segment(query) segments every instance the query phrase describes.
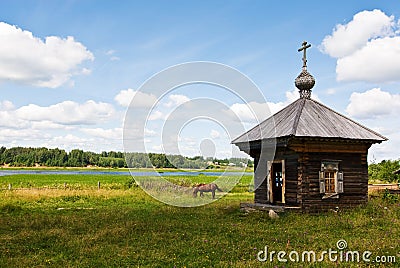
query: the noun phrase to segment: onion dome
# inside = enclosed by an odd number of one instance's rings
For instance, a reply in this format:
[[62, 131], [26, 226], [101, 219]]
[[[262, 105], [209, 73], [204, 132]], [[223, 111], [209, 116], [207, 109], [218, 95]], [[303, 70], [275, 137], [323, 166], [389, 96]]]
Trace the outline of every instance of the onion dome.
[[300, 74], [299, 74], [295, 80], [295, 86], [299, 89], [300, 97], [301, 98], [305, 98], [310, 99], [311, 97], [311, 90], [314, 86], [315, 84], [315, 80], [313, 76], [308, 72], [306, 68], [303, 68], [303, 69]]

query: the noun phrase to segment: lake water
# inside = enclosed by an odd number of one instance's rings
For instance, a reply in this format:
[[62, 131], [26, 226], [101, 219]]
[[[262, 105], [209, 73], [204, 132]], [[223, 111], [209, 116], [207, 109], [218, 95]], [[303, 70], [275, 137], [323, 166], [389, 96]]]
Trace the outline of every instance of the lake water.
[[[209, 176], [230, 176], [241, 175], [241, 172], [212, 172], [190, 171], [165, 172], [145, 171], [135, 171], [131, 172], [127, 171], [107, 171], [85, 170], [76, 171], [72, 170], [0, 170], [0, 176], [14, 175], [19, 174], [33, 174], [56, 175], [114, 175], [151, 176], [156, 176], [160, 175], [165, 176], [196, 176], [200, 175]], [[253, 172], [244, 172], [243, 175], [253, 175]]]

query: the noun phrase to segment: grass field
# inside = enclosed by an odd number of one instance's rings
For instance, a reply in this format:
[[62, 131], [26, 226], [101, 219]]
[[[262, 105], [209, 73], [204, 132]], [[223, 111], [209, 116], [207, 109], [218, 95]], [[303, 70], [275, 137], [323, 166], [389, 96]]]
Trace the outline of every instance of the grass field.
[[[367, 250], [372, 252], [370, 259], [374, 261], [376, 256], [396, 256], [397, 264], [386, 263], [385, 266], [399, 267], [400, 261], [400, 203], [383, 200], [379, 195], [362, 208], [318, 215], [310, 215], [285, 212], [277, 219], [270, 219], [265, 212], [244, 213], [239, 210], [240, 202], [251, 201], [253, 197], [247, 190], [252, 178], [246, 175], [233, 191], [218, 201], [206, 206], [194, 208], [182, 208], [169, 206], [155, 200], [146, 194], [138, 187], [129, 188], [130, 176], [98, 175], [14, 175], [0, 177], [0, 188], [5, 188], [10, 183], [19, 190], [0, 190], [0, 267], [275, 267], [367, 267], [376, 263], [356, 263], [330, 262], [327, 256], [323, 262], [279, 263], [275, 254], [274, 261], [259, 262], [256, 254], [267, 246], [269, 251], [301, 252], [314, 250], [317, 254], [330, 248], [336, 250], [336, 242], [340, 239], [346, 239], [349, 250], [363, 252]], [[206, 182], [214, 177], [200, 176], [192, 178], [171, 177], [175, 181]], [[101, 190], [97, 189], [97, 181], [101, 181]], [[212, 198], [206, 194], [205, 198]]]

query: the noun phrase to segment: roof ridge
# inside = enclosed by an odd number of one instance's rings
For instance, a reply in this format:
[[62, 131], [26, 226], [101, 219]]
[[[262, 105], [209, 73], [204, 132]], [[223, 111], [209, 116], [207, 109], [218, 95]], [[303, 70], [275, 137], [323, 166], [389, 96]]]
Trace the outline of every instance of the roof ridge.
[[306, 100], [305, 98], [301, 99], [298, 100], [301, 100], [300, 104], [298, 104], [297, 112], [295, 117], [294, 120], [293, 126], [292, 128], [291, 135], [295, 135], [297, 131], [299, 121], [305, 104]]
[[310, 100], [319, 105], [342, 117], [348, 120], [362, 128], [380, 137], [386, 141], [388, 138], [365, 126], [357, 122], [342, 114], [336, 111], [321, 103], [313, 99], [310, 99]]

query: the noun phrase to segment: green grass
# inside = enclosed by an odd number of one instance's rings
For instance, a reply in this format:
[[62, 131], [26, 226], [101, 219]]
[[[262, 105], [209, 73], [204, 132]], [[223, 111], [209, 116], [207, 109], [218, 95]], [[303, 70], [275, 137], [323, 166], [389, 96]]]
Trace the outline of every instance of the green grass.
[[[274, 267], [301, 267], [301, 264], [272, 262], [260, 263], [256, 258], [257, 253], [266, 246], [271, 250], [297, 251], [312, 250], [319, 252], [331, 248], [336, 250], [336, 242], [340, 239], [346, 239], [349, 250], [372, 251], [374, 257], [378, 255], [392, 255], [397, 257], [397, 267], [400, 262], [400, 204], [395, 202], [385, 202], [381, 196], [374, 197], [366, 206], [347, 211], [317, 215], [290, 213], [281, 214], [279, 219], [272, 220], [264, 212], [244, 213], [239, 210], [240, 202], [251, 201], [253, 197], [247, 190], [252, 176], [245, 176], [234, 190], [223, 198], [209, 205], [195, 208], [182, 208], [169, 206], [156, 201], [137, 187], [128, 188], [124, 185], [131, 178], [127, 176], [65, 175], [14, 175], [0, 178], [2, 184], [12, 183], [26, 188], [24, 190], [0, 191], [0, 267]], [[326, 261], [322, 263], [305, 263], [302, 267], [369, 267], [365, 264], [333, 263]], [[176, 182], [187, 183], [187, 181], [202, 182], [213, 179], [205, 176], [186, 178], [176, 176], [169, 179]], [[47, 189], [35, 189], [39, 187], [63, 184], [65, 182], [78, 187]], [[96, 189], [99, 179], [105, 187], [99, 190]], [[105, 185], [115, 185], [114, 189]], [[209, 193], [203, 198], [210, 198]]]
[[55, 175], [39, 174], [15, 174], [17, 175], [4, 176], [0, 177], [0, 188], [6, 189], [11, 182], [13, 188], [35, 188], [39, 187], [56, 188], [64, 189], [64, 183], [66, 183], [67, 188], [72, 189], [80, 189], [97, 188], [97, 184], [100, 180], [101, 185], [107, 188], [113, 187], [118, 188], [124, 188], [124, 184], [131, 180], [131, 176], [117, 175], [71, 175], [59, 174]]

